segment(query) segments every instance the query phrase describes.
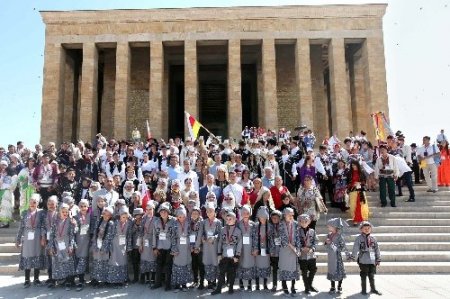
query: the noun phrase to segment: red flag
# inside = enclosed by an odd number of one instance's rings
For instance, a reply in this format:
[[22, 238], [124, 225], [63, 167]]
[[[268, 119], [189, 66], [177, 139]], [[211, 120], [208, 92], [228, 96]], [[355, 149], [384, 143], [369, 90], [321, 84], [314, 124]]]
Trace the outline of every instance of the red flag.
[[142, 207], [144, 211], [145, 211], [147, 203], [150, 199], [150, 196], [149, 191], [145, 182], [144, 180], [141, 184], [141, 193]]

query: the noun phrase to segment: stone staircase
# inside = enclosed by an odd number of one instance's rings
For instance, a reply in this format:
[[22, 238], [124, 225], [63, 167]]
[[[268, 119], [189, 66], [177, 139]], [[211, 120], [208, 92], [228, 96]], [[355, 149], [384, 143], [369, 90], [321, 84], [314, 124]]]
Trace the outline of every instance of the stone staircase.
[[[416, 203], [407, 203], [403, 201], [406, 197], [397, 198], [397, 207], [392, 209], [389, 205], [381, 209], [377, 193], [367, 193], [371, 215], [370, 220], [375, 227], [373, 232], [379, 243], [382, 255], [382, 262], [377, 273], [450, 273], [450, 188], [444, 188], [436, 194], [426, 192], [426, 186], [420, 185], [414, 187], [416, 191]], [[0, 275], [24, 275], [17, 271], [18, 267], [19, 250], [14, 247], [15, 237], [19, 224], [16, 220], [8, 229], [0, 229]], [[322, 216], [317, 226], [317, 231], [320, 243], [317, 249], [319, 273], [326, 273], [327, 268], [326, 261], [326, 255], [323, 244], [327, 232], [325, 224], [327, 219], [335, 217], [348, 217], [335, 209], [331, 209], [326, 217]], [[346, 232], [347, 247], [351, 251], [354, 238], [360, 232], [357, 227], [350, 226]], [[347, 273], [359, 273], [358, 265], [354, 262], [345, 262]]]

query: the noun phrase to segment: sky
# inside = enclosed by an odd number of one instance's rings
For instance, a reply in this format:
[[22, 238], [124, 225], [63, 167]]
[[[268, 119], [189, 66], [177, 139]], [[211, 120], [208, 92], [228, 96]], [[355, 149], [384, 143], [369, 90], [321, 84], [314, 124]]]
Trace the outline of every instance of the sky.
[[235, 0], [219, 1], [179, 1], [167, 0], [163, 2], [139, 0], [130, 1], [106, 0], [0, 0], [0, 146], [14, 144], [19, 140], [23, 140], [28, 148], [39, 142], [41, 113], [43, 60], [45, 36], [45, 27], [39, 14], [39, 10], [91, 10], [102, 9], [199, 7], [281, 5], [350, 4], [379, 3], [388, 3], [388, 8], [383, 20], [388, 96], [389, 100], [391, 128], [395, 131], [400, 130], [405, 134], [408, 142], [420, 142], [423, 135], [430, 135], [434, 139], [441, 129], [449, 129], [450, 101], [450, 0], [400, 0], [386, 1], [368, 0], [330, 1], [326, 0], [306, 1]]

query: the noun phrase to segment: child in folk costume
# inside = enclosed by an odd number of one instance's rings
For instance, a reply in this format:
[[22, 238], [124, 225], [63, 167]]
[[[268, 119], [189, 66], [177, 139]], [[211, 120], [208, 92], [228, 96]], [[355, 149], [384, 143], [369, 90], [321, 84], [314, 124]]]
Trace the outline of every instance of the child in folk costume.
[[376, 238], [371, 235], [372, 230], [372, 226], [370, 222], [365, 221], [360, 224], [360, 228], [361, 234], [355, 239], [353, 248], [352, 253], [352, 259], [356, 258], [357, 264], [358, 262], [360, 268], [361, 284], [362, 291], [361, 292], [362, 295], [367, 295], [367, 283], [366, 278], [369, 278], [370, 289], [370, 293], [379, 295], [383, 294], [377, 290], [376, 290], [374, 277], [376, 273], [376, 269], [380, 264], [381, 260], [380, 251]]
[[280, 231], [280, 223], [282, 216], [281, 212], [279, 210], [275, 210], [271, 212], [271, 223], [269, 223], [269, 233], [268, 235], [270, 247], [270, 260], [272, 268], [272, 277], [273, 283], [271, 292], [277, 292], [278, 275], [278, 271], [279, 255], [281, 246]]
[[96, 228], [96, 226], [102, 218], [103, 211], [106, 206], [106, 199], [104, 195], [99, 195], [101, 196], [98, 196], [96, 201], [96, 206], [94, 207], [93, 205], [92, 210], [92, 214], [93, 222], [92, 220], [93, 228], [93, 232]]
[[338, 285], [337, 292], [340, 293], [342, 292], [342, 282], [346, 275], [341, 252], [344, 251], [347, 257], [350, 258], [350, 254], [346, 246], [344, 238], [341, 233], [344, 227], [348, 226], [346, 222], [340, 218], [332, 218], [327, 223], [327, 227], [329, 231], [327, 238], [325, 242], [325, 247], [327, 251], [328, 261], [328, 268], [327, 279], [331, 281], [330, 295], [336, 293], [336, 289], [335, 282], [338, 281]]
[[299, 261], [303, 281], [305, 288], [305, 293], [308, 294], [311, 292], [319, 292], [313, 286], [313, 280], [315, 275], [317, 271], [315, 251], [316, 251], [316, 242], [317, 238], [316, 235], [315, 230], [309, 227], [311, 221], [310, 216], [306, 214], [299, 215], [300, 228], [299, 229], [300, 243], [301, 245]]
[[176, 211], [177, 220], [173, 224], [173, 232], [171, 236], [171, 255], [173, 255], [173, 261], [171, 281], [172, 286], [174, 286], [176, 292], [180, 291], [187, 292], [187, 283], [192, 282], [193, 278], [191, 262], [192, 260], [191, 256], [190, 235], [190, 229], [189, 222], [187, 219], [187, 210], [183, 207], [179, 207]]
[[349, 204], [349, 212], [355, 226], [364, 220], [368, 220], [369, 214], [369, 209], [365, 193], [366, 176], [362, 170], [360, 164], [356, 161], [352, 161], [350, 164], [350, 169], [348, 177], [348, 182]]
[[15, 203], [14, 195], [14, 191], [17, 185], [17, 176], [12, 169], [8, 168], [8, 163], [3, 159], [0, 163], [0, 228], [8, 228], [10, 223], [13, 219], [14, 201]]
[[66, 291], [67, 289], [69, 291], [74, 284], [75, 262], [74, 257], [75, 245], [75, 236], [76, 222], [69, 217], [69, 206], [63, 203], [60, 207], [59, 212], [51, 231], [50, 238], [47, 248], [50, 252], [52, 265], [52, 278], [56, 280], [65, 280]]
[[[50, 239], [51, 229], [57, 217], [57, 210], [58, 201], [57, 196], [50, 196], [47, 201], [47, 211], [44, 210], [44, 218], [41, 233], [41, 237], [45, 246], [46, 247]], [[47, 269], [48, 278], [46, 282], [45, 282], [47, 286], [52, 287], [54, 286], [54, 281], [52, 275], [52, 269], [51, 256], [48, 250], [46, 250], [45, 261], [45, 265]]]
[[295, 284], [295, 280], [299, 279], [298, 262], [297, 264], [298, 253], [300, 246], [300, 242], [298, 226], [297, 222], [294, 219], [294, 212], [292, 208], [285, 208], [283, 211], [284, 219], [281, 223], [280, 232], [281, 249], [279, 255], [279, 276], [282, 283], [283, 291], [285, 296], [289, 296], [289, 293], [286, 281], [291, 280], [291, 295], [296, 296]]
[[222, 288], [225, 284], [225, 275], [227, 278], [227, 282], [229, 286], [228, 291], [229, 295], [234, 293], [233, 287], [237, 269], [242, 250], [242, 232], [236, 224], [236, 214], [233, 212], [228, 212], [227, 216], [225, 216], [226, 226], [223, 227], [219, 236], [218, 253], [221, 257], [219, 265], [220, 272], [217, 287], [210, 295], [216, 295], [221, 293]]
[[17, 248], [21, 247], [21, 250], [19, 266], [19, 270], [25, 270], [25, 280], [24, 287], [27, 288], [31, 285], [30, 278], [31, 269], [34, 269], [34, 285], [41, 285], [39, 278], [40, 270], [45, 268], [44, 244], [44, 239], [41, 239], [43, 222], [45, 214], [45, 212], [37, 208], [41, 198], [39, 194], [33, 194], [30, 198], [28, 204], [28, 210], [23, 211], [18, 233], [16, 239], [16, 246]]
[[139, 282], [139, 277], [142, 284], [145, 283], [145, 275], [140, 273], [140, 261], [141, 259], [139, 250], [141, 245], [141, 240], [140, 234], [142, 230], [141, 226], [142, 224], [142, 218], [144, 213], [142, 208], [134, 208], [133, 212], [132, 229], [131, 238], [132, 250], [130, 255], [130, 259], [132, 264], [133, 270], [133, 283]]
[[200, 250], [196, 250], [196, 243], [198, 238], [201, 237], [199, 234], [202, 223], [201, 211], [198, 205], [191, 208], [191, 212], [189, 221], [190, 233], [189, 237], [189, 241], [191, 248], [192, 267], [193, 277], [194, 284], [193, 287], [197, 287], [201, 290], [204, 289], [204, 285], [205, 271]]
[[155, 282], [156, 262], [156, 257], [153, 252], [153, 227], [156, 219], [155, 212], [155, 202], [151, 200], [152, 201], [147, 202], [145, 214], [142, 219], [140, 237], [140, 254], [141, 259], [140, 264], [140, 274], [145, 276], [145, 282], [152, 284]]
[[[208, 283], [208, 289], [214, 289], [216, 285], [216, 281], [218, 274], [218, 247], [222, 224], [220, 220], [216, 218], [216, 205], [212, 202], [207, 202], [205, 207], [207, 218], [202, 221], [198, 234], [195, 246], [195, 251], [200, 252], [201, 250], [203, 264], [205, 269], [205, 278]], [[199, 287], [203, 284], [202, 280]]]
[[170, 253], [172, 245], [171, 241], [173, 232], [173, 224], [175, 220], [170, 214], [171, 210], [171, 206], [169, 202], [164, 202], [159, 207], [160, 218], [157, 218], [154, 224], [153, 237], [152, 243], [154, 255], [157, 256], [157, 263], [155, 283], [152, 287], [152, 289], [156, 289], [162, 286], [162, 279], [164, 273], [165, 281], [165, 290], [167, 291], [171, 289], [171, 279], [172, 271], [173, 257]]
[[107, 281], [108, 273], [108, 263], [112, 246], [112, 241], [114, 237], [114, 223], [112, 219], [113, 215], [113, 211], [112, 207], [105, 207], [102, 212], [102, 216], [96, 224], [96, 228], [93, 235], [92, 242], [92, 255], [93, 259], [91, 275], [91, 285], [95, 287], [97, 286], [101, 286]]
[[117, 287], [123, 287], [128, 280], [128, 254], [132, 249], [132, 221], [130, 220], [128, 207], [123, 206], [118, 212], [120, 219], [115, 221], [113, 227], [114, 237], [112, 241], [109, 261], [107, 282]]
[[256, 263], [256, 279], [255, 277], [256, 290], [260, 289], [259, 283], [261, 278], [263, 278], [263, 290], [268, 291], [267, 281], [271, 273], [270, 260], [269, 230], [269, 211], [267, 207], [261, 206], [258, 210], [257, 215], [258, 223], [255, 224], [254, 228], [254, 232], [252, 238], [252, 252], [255, 257]]
[[242, 234], [242, 252], [239, 261], [238, 276], [240, 289], [244, 291], [244, 285], [243, 280], [247, 280], [248, 284], [247, 288], [250, 292], [252, 289], [251, 281], [255, 278], [255, 258], [252, 254], [252, 237], [253, 231], [255, 224], [250, 219], [251, 213], [251, 209], [249, 205], [244, 205], [241, 209], [241, 213], [242, 219], [237, 223], [237, 227], [241, 230]]
[[76, 246], [75, 253], [75, 275], [77, 275], [79, 279], [77, 286], [76, 284], [77, 291], [81, 291], [85, 283], [85, 275], [88, 271], [89, 259], [89, 253], [90, 243], [92, 236], [93, 229], [96, 225], [92, 221], [92, 213], [88, 211], [89, 205], [89, 201], [86, 199], [81, 199], [78, 205], [81, 212], [76, 216], [74, 218], [77, 224], [77, 227], [75, 235]]

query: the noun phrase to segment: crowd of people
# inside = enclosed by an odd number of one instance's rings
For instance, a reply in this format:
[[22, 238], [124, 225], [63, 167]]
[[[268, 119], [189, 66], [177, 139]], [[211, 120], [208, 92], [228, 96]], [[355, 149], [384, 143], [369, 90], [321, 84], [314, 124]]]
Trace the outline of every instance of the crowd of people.
[[272, 279], [272, 291], [276, 291], [280, 280], [285, 295], [296, 295], [295, 282], [301, 275], [306, 293], [316, 292], [313, 281], [316, 272], [317, 220], [331, 209], [348, 214], [353, 225], [360, 226], [361, 234], [355, 241], [352, 253], [347, 250], [342, 232], [348, 224], [341, 218], [330, 219], [327, 223], [329, 233], [324, 241], [328, 257], [328, 278], [331, 282], [330, 293], [342, 292], [342, 281], [346, 276], [341, 252], [359, 263], [362, 293], [367, 293], [366, 280], [368, 276], [371, 293], [380, 294], [375, 288], [374, 275], [381, 260], [378, 244], [372, 234], [366, 192], [380, 188], [380, 207], [386, 207], [388, 198], [392, 208], [396, 208], [396, 196], [402, 196], [402, 185], [408, 186], [409, 197], [405, 201], [413, 203], [415, 199], [413, 184], [425, 179], [430, 192], [438, 192], [438, 186], [450, 185], [448, 141], [443, 130], [437, 139], [438, 145], [430, 143], [431, 137], [423, 137], [423, 146], [407, 145], [402, 131], [387, 137], [387, 142], [373, 145], [367, 140], [365, 132], [345, 138], [342, 142], [334, 135], [317, 146], [313, 131], [304, 129], [296, 137], [285, 131], [268, 134], [260, 128], [244, 128], [241, 141], [209, 139], [182, 139], [118, 141], [98, 134], [93, 143], [79, 141], [75, 144], [64, 142], [58, 147], [53, 143], [30, 150], [22, 142], [0, 149], [0, 227], [9, 227], [16, 206], [20, 211], [21, 219], [16, 245], [21, 248], [19, 269], [25, 270], [25, 288], [31, 285], [30, 274], [34, 269], [34, 285], [40, 285], [40, 270], [47, 270], [49, 277], [45, 284], [52, 288], [58, 284], [81, 291], [85, 286], [85, 274], [90, 273], [90, 285], [120, 287], [132, 282], [148, 284], [153, 290], [164, 286], [165, 290], [186, 291], [190, 288], [207, 289], [218, 295], [227, 284], [229, 294], [237, 277], [240, 290], [268, 290], [268, 279]]

